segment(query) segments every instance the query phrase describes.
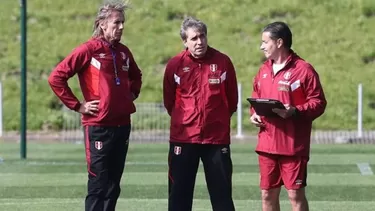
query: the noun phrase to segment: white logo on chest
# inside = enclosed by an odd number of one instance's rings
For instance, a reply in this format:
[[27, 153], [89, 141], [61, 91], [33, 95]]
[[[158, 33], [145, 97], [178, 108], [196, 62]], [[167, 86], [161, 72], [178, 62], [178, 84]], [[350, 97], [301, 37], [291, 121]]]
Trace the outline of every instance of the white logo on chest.
[[213, 73], [214, 72], [217, 70], [217, 64], [210, 64], [210, 69]]
[[284, 79], [287, 80], [289, 80], [291, 76], [291, 72], [286, 72], [284, 75]]

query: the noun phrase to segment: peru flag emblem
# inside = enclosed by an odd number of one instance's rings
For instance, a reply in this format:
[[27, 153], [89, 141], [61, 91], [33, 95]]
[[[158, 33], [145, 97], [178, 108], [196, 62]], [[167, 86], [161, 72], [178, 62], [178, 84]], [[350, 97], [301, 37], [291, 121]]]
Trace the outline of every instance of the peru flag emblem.
[[217, 64], [210, 64], [210, 69], [213, 73], [214, 72], [217, 70]]
[[175, 146], [174, 149], [174, 154], [176, 155], [180, 155], [182, 150], [183, 149], [179, 146]]

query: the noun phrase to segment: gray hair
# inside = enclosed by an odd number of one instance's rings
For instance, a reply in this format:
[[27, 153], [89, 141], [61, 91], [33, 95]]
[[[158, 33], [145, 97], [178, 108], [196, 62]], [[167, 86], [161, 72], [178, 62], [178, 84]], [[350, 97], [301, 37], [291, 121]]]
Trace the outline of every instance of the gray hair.
[[125, 2], [121, 0], [113, 0], [109, 1], [105, 1], [101, 7], [99, 9], [94, 23], [93, 32], [93, 37], [101, 37], [103, 36], [103, 32], [101, 28], [100, 29], [100, 24], [102, 21], [106, 21], [110, 16], [113, 11], [117, 11], [121, 13], [125, 16], [125, 10], [129, 8], [130, 7], [129, 2]]
[[183, 21], [181, 25], [180, 31], [180, 35], [182, 40], [186, 40], [187, 38], [186, 32], [189, 28], [193, 28], [194, 29], [200, 33], [207, 35], [207, 28], [206, 24], [199, 20], [195, 18], [191, 17], [186, 17]]

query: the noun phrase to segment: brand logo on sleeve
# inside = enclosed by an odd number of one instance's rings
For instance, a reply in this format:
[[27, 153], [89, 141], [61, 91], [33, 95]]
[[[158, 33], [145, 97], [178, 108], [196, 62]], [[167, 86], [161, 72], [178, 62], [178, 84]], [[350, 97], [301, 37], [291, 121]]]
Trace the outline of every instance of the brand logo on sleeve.
[[126, 54], [124, 52], [120, 52], [122, 59], [125, 60], [126, 58]]
[[129, 69], [129, 58], [127, 58], [125, 63], [126, 64], [122, 66], [122, 70], [124, 71], [128, 71]]

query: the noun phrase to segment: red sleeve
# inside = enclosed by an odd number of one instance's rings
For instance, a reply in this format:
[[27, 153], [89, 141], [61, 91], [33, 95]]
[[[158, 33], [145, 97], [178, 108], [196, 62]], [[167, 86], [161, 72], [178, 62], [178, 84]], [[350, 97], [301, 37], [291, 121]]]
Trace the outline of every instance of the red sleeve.
[[[253, 81], [253, 90], [251, 96], [253, 98], [261, 98], [260, 96], [258, 82], [259, 84], [259, 77], [260, 69], [256, 76], [254, 76]], [[250, 105], [249, 108], [249, 112], [251, 116], [253, 113], [254, 115], [255, 111]]]
[[48, 79], [50, 86], [53, 91], [62, 102], [65, 105], [72, 110], [78, 110], [80, 106], [80, 102], [77, 98], [73, 93], [68, 85], [68, 79], [72, 77], [77, 73], [85, 69], [89, 64], [91, 57], [88, 47], [84, 44], [75, 49], [62, 61], [57, 65], [51, 73]]
[[238, 98], [238, 88], [236, 74], [233, 64], [229, 58], [228, 59], [227, 68], [226, 85], [227, 83], [226, 93], [226, 97], [228, 101], [228, 105], [230, 114], [232, 115], [237, 110]]
[[306, 78], [304, 82], [304, 91], [306, 99], [304, 103], [296, 106], [299, 115], [306, 117], [312, 120], [313, 120], [317, 118], [324, 113], [327, 103], [319, 78], [318, 74], [311, 65], [310, 66], [309, 64]]
[[171, 115], [174, 105], [175, 105], [176, 91], [177, 86], [175, 80], [174, 81], [174, 76], [176, 65], [177, 64], [174, 64], [173, 60], [172, 60], [168, 62], [168, 63], [165, 70], [163, 82], [163, 97], [164, 105], [169, 115]]
[[142, 83], [142, 73], [134, 59], [134, 58], [131, 52], [129, 50], [130, 64], [129, 71], [130, 87], [130, 91], [134, 94], [136, 98], [138, 97], [141, 89]]

